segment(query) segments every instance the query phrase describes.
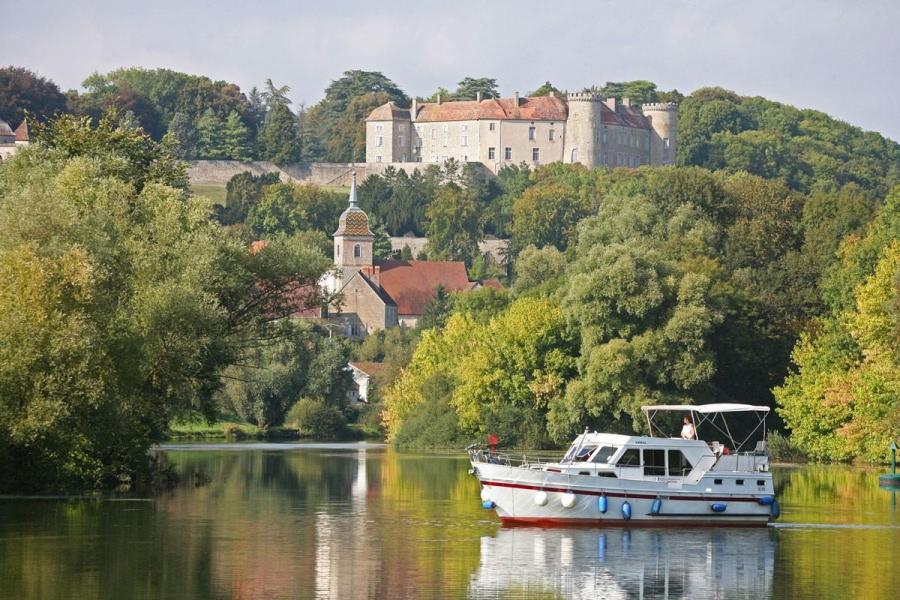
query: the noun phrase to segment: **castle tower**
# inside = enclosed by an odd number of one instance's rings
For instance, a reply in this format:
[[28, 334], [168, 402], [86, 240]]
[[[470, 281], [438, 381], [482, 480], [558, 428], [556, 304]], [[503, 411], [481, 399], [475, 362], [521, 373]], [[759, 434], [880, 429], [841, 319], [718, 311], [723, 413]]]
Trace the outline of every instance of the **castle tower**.
[[670, 102], [666, 103], [650, 103], [642, 105], [642, 112], [649, 119], [652, 129], [650, 140], [650, 164], [655, 166], [675, 164], [677, 129], [677, 104]]
[[602, 98], [598, 95], [590, 93], [576, 93], [567, 95], [568, 113], [565, 130], [565, 138], [563, 163], [580, 163], [590, 168], [599, 164], [600, 143], [598, 134], [601, 121]]
[[352, 177], [348, 208], [340, 215], [338, 228], [334, 234], [334, 262], [341, 272], [341, 282], [338, 290], [357, 272], [365, 267], [373, 267], [373, 248], [374, 236], [369, 227], [368, 217], [364, 211], [357, 206], [356, 174], [354, 170]]

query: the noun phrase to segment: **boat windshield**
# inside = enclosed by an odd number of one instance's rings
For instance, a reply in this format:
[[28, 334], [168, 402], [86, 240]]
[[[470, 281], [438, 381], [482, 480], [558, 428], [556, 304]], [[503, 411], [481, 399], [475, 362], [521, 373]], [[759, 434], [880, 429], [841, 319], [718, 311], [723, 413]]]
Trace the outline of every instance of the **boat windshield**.
[[599, 450], [595, 453], [591, 461], [591, 462], [596, 463], [608, 463], [612, 457], [618, 449], [618, 447], [610, 446], [601, 446]]
[[597, 445], [580, 445], [575, 442], [563, 458], [563, 462], [582, 462], [587, 461], [592, 453], [597, 449]]

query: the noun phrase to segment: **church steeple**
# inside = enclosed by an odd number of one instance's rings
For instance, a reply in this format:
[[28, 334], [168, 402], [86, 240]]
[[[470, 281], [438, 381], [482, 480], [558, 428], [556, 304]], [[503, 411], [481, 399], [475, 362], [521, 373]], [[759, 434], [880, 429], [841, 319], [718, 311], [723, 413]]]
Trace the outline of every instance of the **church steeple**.
[[349, 196], [349, 205], [340, 216], [338, 228], [334, 234], [334, 264], [340, 267], [343, 274], [342, 279], [344, 284], [358, 271], [364, 267], [371, 267], [373, 263], [373, 248], [374, 236], [370, 228], [367, 214], [358, 207], [357, 200], [356, 171], [353, 171]]

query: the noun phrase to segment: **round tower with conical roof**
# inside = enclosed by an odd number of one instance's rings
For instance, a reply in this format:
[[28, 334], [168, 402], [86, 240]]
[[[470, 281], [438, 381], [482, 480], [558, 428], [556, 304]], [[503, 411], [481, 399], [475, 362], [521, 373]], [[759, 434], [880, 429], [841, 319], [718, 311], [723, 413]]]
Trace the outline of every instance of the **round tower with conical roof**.
[[373, 267], [373, 250], [374, 236], [369, 226], [368, 215], [357, 205], [356, 174], [354, 170], [352, 175], [351, 188], [349, 198], [349, 207], [340, 215], [338, 228], [334, 233], [334, 262], [341, 272], [342, 285], [346, 283], [353, 275], [364, 267]]

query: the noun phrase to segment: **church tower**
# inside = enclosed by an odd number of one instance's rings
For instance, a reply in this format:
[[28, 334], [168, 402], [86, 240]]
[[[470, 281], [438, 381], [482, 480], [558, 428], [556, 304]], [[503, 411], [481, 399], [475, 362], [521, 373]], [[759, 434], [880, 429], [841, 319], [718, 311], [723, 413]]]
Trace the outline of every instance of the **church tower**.
[[341, 272], [339, 289], [345, 285], [361, 268], [373, 266], [373, 248], [374, 236], [369, 227], [368, 215], [357, 206], [356, 174], [354, 170], [352, 177], [348, 208], [340, 215], [338, 228], [334, 233], [334, 264]]

